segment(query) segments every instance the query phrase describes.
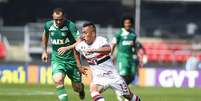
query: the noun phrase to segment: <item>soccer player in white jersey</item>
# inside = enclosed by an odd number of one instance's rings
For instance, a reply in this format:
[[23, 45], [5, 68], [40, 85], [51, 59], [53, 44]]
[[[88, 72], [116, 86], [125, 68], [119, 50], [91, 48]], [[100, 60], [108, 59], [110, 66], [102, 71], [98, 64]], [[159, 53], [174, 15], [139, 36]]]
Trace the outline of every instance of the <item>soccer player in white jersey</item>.
[[[96, 36], [96, 28], [94, 24], [90, 22], [88, 22], [83, 25], [82, 31], [84, 38], [84, 40], [79, 43], [75, 46], [76, 53], [75, 57], [76, 57], [77, 66], [81, 68], [86, 68], [86, 67], [81, 65], [80, 60], [80, 55], [83, 55], [88, 63], [89, 63], [89, 67], [91, 68], [92, 74], [92, 80], [90, 84], [90, 90], [93, 101], [105, 101], [103, 96], [101, 96], [101, 93], [109, 87], [113, 89], [116, 92], [124, 97], [130, 101], [140, 101], [140, 98], [132, 93], [129, 89], [126, 83], [117, 72], [112, 62], [111, 58], [109, 54], [111, 50], [110, 46], [105, 37]], [[84, 74], [87, 72], [81, 72]]]

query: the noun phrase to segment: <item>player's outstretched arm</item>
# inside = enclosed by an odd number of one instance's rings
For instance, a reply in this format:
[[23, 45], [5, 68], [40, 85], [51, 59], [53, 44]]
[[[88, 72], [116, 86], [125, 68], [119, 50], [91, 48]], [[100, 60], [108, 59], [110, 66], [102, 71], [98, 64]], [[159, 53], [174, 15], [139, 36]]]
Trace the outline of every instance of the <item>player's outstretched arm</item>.
[[49, 33], [43, 32], [42, 37], [42, 44], [41, 42], [43, 50], [41, 59], [42, 59], [43, 62], [47, 63], [48, 59], [48, 54], [47, 50], [48, 42], [48, 34]]
[[76, 45], [81, 42], [81, 39], [78, 38], [76, 42], [74, 44], [64, 47], [62, 47], [57, 50], [59, 55], [62, 55], [67, 51], [75, 48]]
[[104, 45], [100, 48], [96, 49], [92, 49], [85, 51], [88, 53], [100, 53], [109, 54], [111, 52], [111, 48], [110, 45]]

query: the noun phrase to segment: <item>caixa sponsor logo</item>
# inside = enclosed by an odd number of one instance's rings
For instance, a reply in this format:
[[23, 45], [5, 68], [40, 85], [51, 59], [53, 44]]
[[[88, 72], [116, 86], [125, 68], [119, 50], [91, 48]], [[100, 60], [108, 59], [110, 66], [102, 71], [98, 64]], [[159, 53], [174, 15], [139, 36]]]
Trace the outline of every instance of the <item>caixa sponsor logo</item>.
[[165, 87], [192, 87], [201, 86], [200, 84], [199, 86], [199, 72], [197, 71], [187, 71], [183, 70], [179, 71], [175, 70], [166, 70], [162, 71], [159, 75], [158, 81], [160, 85], [160, 86]]

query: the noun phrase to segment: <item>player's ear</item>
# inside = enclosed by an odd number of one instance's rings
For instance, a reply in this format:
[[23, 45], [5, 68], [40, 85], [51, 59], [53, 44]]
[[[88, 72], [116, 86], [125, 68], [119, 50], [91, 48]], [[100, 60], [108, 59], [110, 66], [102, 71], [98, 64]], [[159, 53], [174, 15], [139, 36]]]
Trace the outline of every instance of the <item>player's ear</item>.
[[54, 18], [54, 13], [52, 13], [52, 18]]

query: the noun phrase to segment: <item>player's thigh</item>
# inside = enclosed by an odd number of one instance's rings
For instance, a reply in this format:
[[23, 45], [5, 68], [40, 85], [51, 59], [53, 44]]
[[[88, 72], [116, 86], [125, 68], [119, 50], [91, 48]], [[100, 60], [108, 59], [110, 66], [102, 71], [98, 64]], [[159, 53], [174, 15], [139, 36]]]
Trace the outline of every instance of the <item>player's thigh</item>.
[[60, 63], [55, 62], [53, 63], [52, 64], [52, 74], [53, 80], [55, 83], [60, 82], [64, 83], [63, 82], [65, 77], [65, 73], [63, 69], [64, 65]]
[[109, 87], [106, 87], [103, 85], [98, 84], [90, 83], [90, 87], [89, 85], [90, 89], [91, 92], [96, 91], [101, 93], [107, 89]]
[[130, 64], [128, 60], [128, 59], [123, 58], [121, 59], [122, 60], [118, 59], [117, 64], [117, 68], [120, 75], [128, 75], [130, 71], [129, 68], [130, 70], [130, 65], [128, 64]]
[[[79, 71], [76, 66], [77, 65], [70, 65], [69, 70], [68, 68], [67, 74], [73, 84], [76, 84], [79, 83], [77, 84], [81, 83], [82, 80], [81, 75]], [[68, 67], [68, 66], [67, 65], [67, 67]]]
[[135, 74], [136, 70], [136, 65], [134, 61], [132, 60], [134, 59], [127, 59], [123, 58], [122, 60], [118, 60], [117, 64], [118, 63], [117, 65], [119, 74], [125, 76], [133, 76], [131, 75]]

